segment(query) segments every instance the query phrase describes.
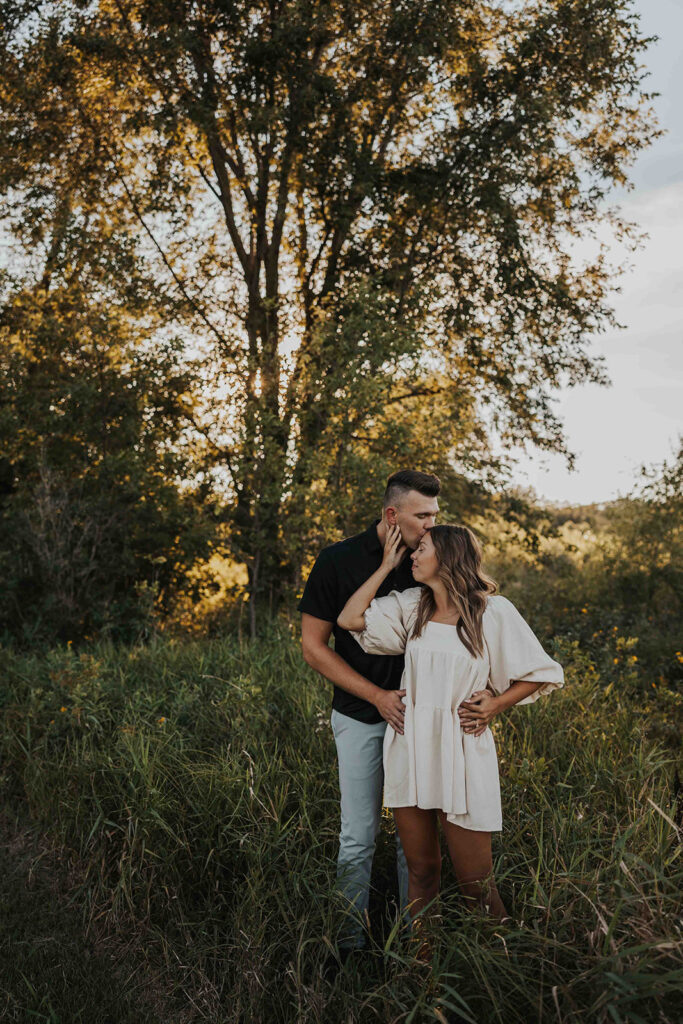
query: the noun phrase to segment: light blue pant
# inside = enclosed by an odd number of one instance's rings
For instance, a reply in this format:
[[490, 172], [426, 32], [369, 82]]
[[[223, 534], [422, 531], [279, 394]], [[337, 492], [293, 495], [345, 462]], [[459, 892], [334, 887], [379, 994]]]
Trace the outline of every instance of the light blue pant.
[[[361, 947], [365, 944], [364, 925], [368, 904], [372, 861], [381, 820], [383, 779], [383, 741], [387, 723], [365, 724], [332, 709], [331, 724], [337, 749], [341, 798], [341, 820], [340, 843], [337, 868], [337, 887], [353, 906], [356, 912], [347, 916], [339, 945]], [[405, 921], [411, 921], [407, 910], [408, 894], [408, 869], [404, 853], [397, 832], [396, 839], [397, 864], [401, 910]]]

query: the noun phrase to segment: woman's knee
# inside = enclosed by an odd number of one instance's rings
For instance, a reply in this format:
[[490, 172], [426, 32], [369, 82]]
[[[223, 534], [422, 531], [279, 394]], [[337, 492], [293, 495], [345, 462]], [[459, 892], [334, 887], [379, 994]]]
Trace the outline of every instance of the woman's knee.
[[408, 868], [411, 881], [415, 884], [424, 889], [428, 889], [438, 885], [440, 880], [441, 868], [441, 858], [428, 857], [430, 858], [418, 858], [408, 859]]

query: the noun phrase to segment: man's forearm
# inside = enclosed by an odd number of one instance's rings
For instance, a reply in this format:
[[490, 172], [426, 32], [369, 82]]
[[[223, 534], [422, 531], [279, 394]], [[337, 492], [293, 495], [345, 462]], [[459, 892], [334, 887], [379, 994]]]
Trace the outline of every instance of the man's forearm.
[[357, 672], [339, 655], [329, 647], [325, 647], [306, 652], [305, 659], [309, 665], [326, 678], [345, 691], [374, 705], [377, 693], [383, 693], [381, 689]]

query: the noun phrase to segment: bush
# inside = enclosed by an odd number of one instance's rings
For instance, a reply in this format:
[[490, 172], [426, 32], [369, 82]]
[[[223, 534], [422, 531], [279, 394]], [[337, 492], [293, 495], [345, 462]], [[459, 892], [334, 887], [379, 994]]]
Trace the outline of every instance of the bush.
[[208, 475], [199, 473], [198, 449], [193, 449], [185, 435], [197, 382], [193, 367], [182, 361], [179, 344], [172, 342], [149, 349], [143, 336], [132, 335], [114, 311], [102, 310], [75, 287], [54, 290], [41, 299], [34, 293], [16, 293], [0, 311], [0, 451], [0, 569], [4, 581], [0, 597], [0, 633], [25, 645], [76, 640], [100, 634], [131, 640], [150, 632], [156, 614], [163, 613], [195, 562], [207, 554], [215, 533], [214, 496]]

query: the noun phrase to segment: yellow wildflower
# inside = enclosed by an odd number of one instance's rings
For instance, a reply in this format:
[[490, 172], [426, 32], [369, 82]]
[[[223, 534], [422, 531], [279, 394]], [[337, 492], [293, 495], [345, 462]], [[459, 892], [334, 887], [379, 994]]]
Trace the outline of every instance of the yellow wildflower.
[[60, 712], [62, 712], [62, 713], [67, 711], [67, 709], [65, 706], [61, 706], [60, 708]]

